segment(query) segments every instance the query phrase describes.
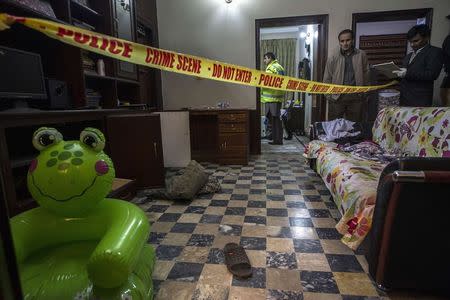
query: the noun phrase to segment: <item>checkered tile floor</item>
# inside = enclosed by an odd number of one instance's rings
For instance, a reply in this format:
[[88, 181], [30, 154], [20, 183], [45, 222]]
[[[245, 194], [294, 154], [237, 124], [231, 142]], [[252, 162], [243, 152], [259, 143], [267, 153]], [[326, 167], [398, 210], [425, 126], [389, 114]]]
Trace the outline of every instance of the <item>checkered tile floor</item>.
[[[308, 142], [306, 137], [302, 136], [297, 136], [295, 134], [292, 140], [284, 140], [282, 146], [275, 145], [271, 145], [269, 144], [270, 140], [261, 140], [261, 149], [262, 153], [267, 153], [265, 154], [274, 153], [302, 153], [304, 152], [304, 148], [303, 144], [307, 143]], [[301, 141], [302, 143], [298, 142]]]
[[[163, 200], [155, 200], [140, 205], [146, 212], [152, 224], [152, 231], [149, 242], [154, 245], [157, 255], [156, 267], [153, 275], [156, 299], [342, 299], [346, 300], [367, 299], [377, 299], [381, 298], [367, 274], [367, 264], [364, 257], [352, 251], [340, 242], [340, 236], [334, 227], [339, 214], [326, 188], [319, 177], [307, 166], [299, 154], [277, 153], [267, 153], [251, 160], [248, 166], [223, 166], [204, 164], [208, 171], [218, 177], [222, 183], [222, 192], [195, 199], [191, 202], [178, 202]], [[245, 281], [231, 275], [224, 264], [223, 247], [228, 242], [238, 243], [245, 248], [253, 268], [253, 276]]]

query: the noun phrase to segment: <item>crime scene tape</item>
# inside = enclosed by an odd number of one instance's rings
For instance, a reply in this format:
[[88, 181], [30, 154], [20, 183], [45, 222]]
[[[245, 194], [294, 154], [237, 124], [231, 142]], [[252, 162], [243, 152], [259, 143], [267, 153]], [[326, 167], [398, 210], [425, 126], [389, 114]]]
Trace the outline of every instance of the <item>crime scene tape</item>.
[[0, 30], [8, 29], [13, 23], [19, 23], [38, 31], [52, 38], [73, 46], [120, 60], [167, 71], [203, 78], [249, 86], [296, 92], [305, 92], [319, 94], [339, 94], [362, 93], [384, 88], [393, 85], [396, 81], [384, 85], [370, 86], [349, 86], [324, 83], [300, 79], [292, 77], [273, 74], [258, 70], [212, 60], [206, 58], [184, 54], [152, 47], [82, 29], [77, 27], [41, 19], [14, 16], [0, 13]]

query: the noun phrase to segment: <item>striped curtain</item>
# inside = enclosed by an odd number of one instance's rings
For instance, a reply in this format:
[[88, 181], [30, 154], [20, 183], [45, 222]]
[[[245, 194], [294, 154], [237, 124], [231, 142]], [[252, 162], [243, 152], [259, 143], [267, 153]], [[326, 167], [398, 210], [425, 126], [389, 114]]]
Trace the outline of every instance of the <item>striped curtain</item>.
[[[263, 57], [265, 53], [270, 52], [274, 53], [279, 63], [284, 67], [285, 71], [285, 75], [289, 76], [296, 77], [296, 65], [295, 67], [296, 47], [297, 39], [292, 38], [288, 39], [279, 39], [261, 40], [261, 52], [260, 65], [262, 70], [265, 70], [266, 67], [263, 61]], [[294, 92], [285, 92], [285, 99], [283, 107], [286, 101], [294, 99]]]

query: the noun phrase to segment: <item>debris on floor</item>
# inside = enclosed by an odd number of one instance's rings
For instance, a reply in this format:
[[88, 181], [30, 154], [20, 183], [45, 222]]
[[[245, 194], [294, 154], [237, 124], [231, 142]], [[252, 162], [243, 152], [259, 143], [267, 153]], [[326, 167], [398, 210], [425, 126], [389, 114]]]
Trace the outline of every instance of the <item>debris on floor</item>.
[[158, 189], [149, 189], [140, 192], [140, 196], [145, 196], [147, 200], [158, 199], [181, 200], [192, 200], [197, 195], [213, 193], [220, 191], [221, 188], [219, 180], [214, 176], [207, 174], [204, 167], [194, 160], [189, 162], [186, 168], [181, 169], [176, 172], [167, 172], [165, 182], [166, 188]]

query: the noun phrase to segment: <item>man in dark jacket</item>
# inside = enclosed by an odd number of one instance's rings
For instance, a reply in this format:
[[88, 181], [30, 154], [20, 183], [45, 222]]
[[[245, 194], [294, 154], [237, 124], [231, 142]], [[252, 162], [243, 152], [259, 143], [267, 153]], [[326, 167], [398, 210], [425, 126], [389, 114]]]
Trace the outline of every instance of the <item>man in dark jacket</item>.
[[[444, 58], [444, 69], [446, 74], [442, 82], [441, 87], [441, 100], [442, 106], [446, 106], [450, 105], [450, 35], [449, 33], [444, 41], [442, 47]], [[446, 18], [450, 20], [450, 15], [449, 14]]]
[[401, 79], [400, 86], [400, 106], [410, 106], [425, 107], [432, 106], [433, 96], [433, 88], [434, 80], [439, 76], [443, 63], [443, 55], [441, 49], [433, 46], [429, 45], [430, 31], [428, 25], [415, 25], [407, 32], [407, 38], [413, 50], [404, 58], [403, 63], [404, 68], [399, 71], [393, 71]]

